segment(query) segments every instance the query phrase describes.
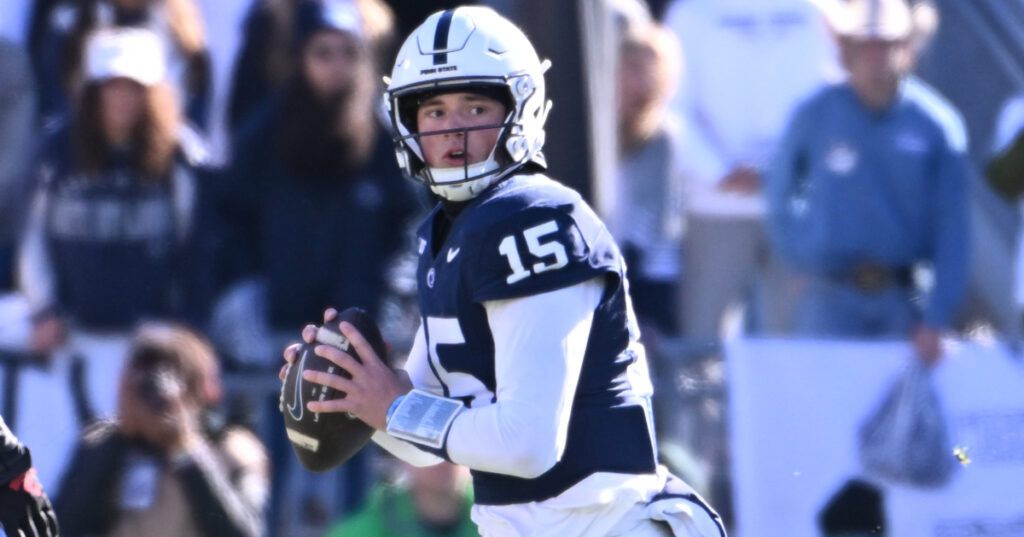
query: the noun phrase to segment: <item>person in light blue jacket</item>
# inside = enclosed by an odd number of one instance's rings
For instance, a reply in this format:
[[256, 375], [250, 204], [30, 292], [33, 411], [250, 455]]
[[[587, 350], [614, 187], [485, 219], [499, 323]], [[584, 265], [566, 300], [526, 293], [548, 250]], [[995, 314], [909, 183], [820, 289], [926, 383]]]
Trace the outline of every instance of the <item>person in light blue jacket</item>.
[[779, 254], [804, 278], [796, 316], [796, 328], [800, 335], [856, 338], [909, 337], [921, 359], [931, 364], [941, 357], [941, 334], [950, 328], [967, 286], [969, 223], [968, 219], [967, 166], [963, 140], [953, 140], [931, 106], [919, 100], [919, 92], [908, 90], [905, 78], [912, 61], [910, 42], [912, 19], [904, 0], [852, 0], [832, 17], [849, 77], [844, 83], [826, 87], [802, 104], [791, 119], [766, 181], [769, 204], [769, 231]]

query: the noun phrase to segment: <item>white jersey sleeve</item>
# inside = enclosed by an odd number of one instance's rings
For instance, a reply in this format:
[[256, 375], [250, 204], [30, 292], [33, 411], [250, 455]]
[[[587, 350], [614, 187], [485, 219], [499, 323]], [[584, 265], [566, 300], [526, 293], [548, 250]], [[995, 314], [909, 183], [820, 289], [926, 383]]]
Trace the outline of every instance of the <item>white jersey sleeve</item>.
[[594, 312], [602, 296], [604, 279], [599, 277], [572, 286], [545, 293], [510, 299], [484, 302], [495, 347], [496, 402], [492, 405], [464, 410], [453, 422], [447, 441], [447, 452], [453, 462], [478, 470], [529, 478], [541, 475], [558, 461], [564, 449], [573, 399], [582, 366]]

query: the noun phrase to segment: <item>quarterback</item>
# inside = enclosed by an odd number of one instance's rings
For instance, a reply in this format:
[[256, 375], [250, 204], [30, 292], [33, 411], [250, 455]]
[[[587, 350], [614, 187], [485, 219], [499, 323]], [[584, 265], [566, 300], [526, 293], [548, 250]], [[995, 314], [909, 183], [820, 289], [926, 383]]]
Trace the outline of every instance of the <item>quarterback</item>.
[[[385, 95], [394, 130], [398, 163], [407, 174], [425, 183], [442, 200], [418, 229], [418, 295], [421, 323], [403, 372], [387, 368], [350, 323], [339, 325], [363, 361], [328, 345], [315, 351], [350, 373], [351, 377], [306, 370], [304, 379], [346, 392], [345, 398], [307, 403], [313, 412], [349, 412], [377, 429], [373, 440], [412, 464], [425, 465], [447, 460], [471, 469], [476, 503], [471, 515], [484, 536], [725, 536], [718, 516], [692, 489], [658, 464], [651, 408], [652, 387], [629, 296], [620, 252], [603, 223], [577, 193], [544, 176], [544, 125], [549, 109], [543, 75], [550, 62], [541, 62], [522, 30], [487, 7], [462, 7], [433, 14], [408, 37], [398, 54]], [[302, 338], [312, 343], [316, 329], [307, 325]], [[294, 360], [296, 345], [285, 350], [285, 359]]]

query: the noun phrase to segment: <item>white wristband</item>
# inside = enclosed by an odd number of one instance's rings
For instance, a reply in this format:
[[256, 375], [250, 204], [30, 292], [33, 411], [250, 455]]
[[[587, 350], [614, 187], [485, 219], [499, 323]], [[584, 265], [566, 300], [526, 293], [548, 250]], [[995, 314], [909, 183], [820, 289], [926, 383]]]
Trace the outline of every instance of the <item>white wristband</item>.
[[462, 411], [464, 405], [461, 401], [442, 397], [419, 389], [414, 389], [402, 398], [387, 424], [387, 433], [404, 440], [436, 449], [440, 449], [443, 445], [449, 429], [456, 416]]

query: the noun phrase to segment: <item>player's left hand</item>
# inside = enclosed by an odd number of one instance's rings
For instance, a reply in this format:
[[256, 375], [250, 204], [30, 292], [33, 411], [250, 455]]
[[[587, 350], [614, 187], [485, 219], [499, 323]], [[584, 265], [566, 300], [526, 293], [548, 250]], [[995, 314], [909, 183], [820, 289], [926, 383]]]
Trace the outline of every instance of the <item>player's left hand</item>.
[[349, 323], [343, 321], [339, 326], [341, 332], [351, 343], [355, 351], [362, 359], [362, 363], [351, 355], [330, 345], [316, 345], [314, 352], [337, 365], [351, 375], [350, 379], [340, 375], [308, 370], [302, 375], [305, 380], [330, 387], [346, 393], [346, 397], [330, 400], [309, 402], [306, 407], [312, 412], [349, 412], [380, 431], [386, 429], [387, 411], [396, 398], [411, 391], [413, 387], [406, 371], [394, 370], [385, 364], [355, 327]]
[[36, 470], [32, 468], [0, 488], [0, 523], [3, 527], [5, 534], [14, 537], [58, 537], [58, 525], [55, 513], [37, 478]]

